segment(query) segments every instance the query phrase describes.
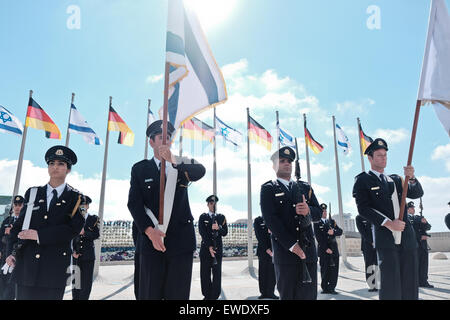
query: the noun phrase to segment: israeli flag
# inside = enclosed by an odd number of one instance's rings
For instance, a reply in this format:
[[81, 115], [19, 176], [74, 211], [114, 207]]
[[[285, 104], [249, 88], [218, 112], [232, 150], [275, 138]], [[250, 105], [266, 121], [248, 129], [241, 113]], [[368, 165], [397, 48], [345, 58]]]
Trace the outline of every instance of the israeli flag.
[[72, 133], [80, 134], [86, 142], [90, 144], [101, 145], [102, 141], [96, 134], [73, 104], [72, 103], [71, 108], [69, 127], [69, 132]]
[[24, 128], [22, 123], [9, 111], [4, 107], [0, 105], [0, 132], [11, 133], [20, 136], [22, 135]]
[[290, 147], [295, 149], [295, 137], [286, 130], [285, 130], [280, 127], [279, 128], [279, 136], [280, 146], [285, 146]]
[[149, 125], [153, 123], [155, 120], [156, 122], [156, 119], [153, 113], [149, 107], [148, 112], [148, 121]]
[[[169, 0], [168, 21], [166, 44], [166, 61], [169, 65], [168, 119], [177, 130], [187, 120], [204, 110], [227, 100], [227, 93], [224, 78], [213, 56], [195, 13], [189, 7], [185, 7], [182, 0]], [[160, 108], [160, 118], [163, 119]]]
[[345, 155], [349, 154], [349, 153], [351, 149], [351, 145], [350, 145], [348, 137], [346, 136], [344, 132], [338, 124], [336, 122], [336, 130], [337, 142], [339, 146], [343, 148], [343, 151]]
[[234, 129], [227, 125], [216, 116], [216, 134], [221, 136], [225, 139], [224, 140], [232, 144], [237, 147], [240, 147], [242, 139], [242, 133]]

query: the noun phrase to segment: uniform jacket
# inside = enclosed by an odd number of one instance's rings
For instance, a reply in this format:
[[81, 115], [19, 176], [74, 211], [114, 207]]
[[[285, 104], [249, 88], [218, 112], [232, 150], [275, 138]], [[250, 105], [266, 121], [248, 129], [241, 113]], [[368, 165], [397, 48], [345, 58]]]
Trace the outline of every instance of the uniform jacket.
[[78, 258], [78, 260], [86, 261], [90, 261], [95, 260], [95, 249], [94, 240], [98, 239], [100, 236], [98, 222], [99, 224], [99, 217], [95, 215], [88, 215], [85, 221], [84, 228], [84, 234], [78, 236], [74, 238], [73, 243], [73, 247], [75, 252], [82, 254]]
[[4, 262], [6, 258], [7, 250], [7, 244], [9, 237], [10, 236], [5, 234], [5, 229], [9, 227], [11, 227], [14, 222], [13, 214], [9, 216], [5, 217], [5, 218], [2, 223], [0, 229], [0, 251], [2, 255], [1, 259], [3, 263]]
[[[35, 240], [24, 240], [23, 245], [16, 257], [16, 265], [13, 271], [13, 276], [18, 284], [24, 286], [32, 286], [52, 288], [62, 288], [66, 286], [67, 279], [70, 274], [70, 267], [72, 253], [71, 244], [72, 239], [82, 230], [84, 219], [79, 208], [79, 203], [81, 199], [81, 194], [67, 184], [64, 190], [58, 199], [56, 205], [47, 212], [47, 186], [38, 187], [37, 193], [33, 208], [29, 229], [37, 230], [39, 243]], [[25, 195], [25, 204], [11, 230], [10, 240], [8, 244], [8, 253], [12, 252], [14, 244], [18, 242], [17, 234], [21, 231], [30, 194], [29, 188]]]
[[[318, 244], [318, 252], [319, 256], [323, 256], [328, 255], [326, 252], [327, 249], [332, 249], [332, 256], [339, 256], [338, 246], [336, 240], [336, 236], [341, 236], [343, 232], [341, 228], [336, 224], [335, 220], [331, 219], [325, 223], [321, 220], [314, 224], [314, 228], [315, 234]], [[328, 231], [330, 228], [334, 231], [334, 235], [328, 235]]]
[[421, 237], [425, 235], [428, 236], [427, 232], [425, 232], [431, 230], [431, 226], [428, 222], [426, 223], [422, 223], [422, 221], [421, 221], [423, 217], [419, 215], [414, 215], [410, 216], [408, 215], [410, 219], [410, 223], [411, 223], [415, 232], [416, 240], [418, 245], [420, 249], [428, 250], [428, 247], [427, 240], [421, 240]]
[[[398, 198], [400, 204], [402, 191], [402, 178], [397, 175], [390, 175], [394, 182], [387, 182], [389, 190], [385, 190], [379, 178], [372, 172], [368, 173], [364, 172], [356, 176], [353, 192], [359, 214], [370, 221], [374, 225], [375, 231], [375, 248], [391, 249], [395, 248], [395, 244], [393, 234], [388, 228], [381, 226], [385, 218], [373, 209], [376, 209], [391, 220], [395, 220], [393, 206], [391, 196], [394, 191], [394, 183], [395, 183]], [[407, 217], [406, 205], [403, 220], [405, 223], [405, 228], [402, 234], [401, 245], [406, 249], [413, 249], [417, 248], [414, 231]], [[413, 184], [408, 184], [407, 197], [411, 199], [420, 198], [423, 194], [423, 190], [418, 180]]]
[[215, 238], [215, 250], [217, 256], [223, 256], [223, 246], [222, 237], [226, 236], [228, 232], [228, 229], [225, 217], [223, 214], [216, 213], [214, 219], [207, 213], [203, 213], [199, 218], [198, 224], [199, 232], [202, 238], [200, 250], [200, 256], [205, 257], [210, 257], [209, 247], [214, 245], [212, 225], [215, 219], [219, 227], [217, 231], [217, 235]]
[[[261, 187], [260, 200], [261, 212], [267, 227], [271, 230], [272, 234], [271, 236], [273, 252], [273, 262], [280, 264], [301, 264], [300, 258], [289, 250], [294, 244], [300, 240], [302, 236], [298, 221], [298, 216], [295, 211], [295, 204], [303, 200], [301, 196], [299, 199], [294, 199], [294, 195], [303, 194], [306, 199], [310, 209], [311, 218], [312, 222], [317, 221], [321, 218], [322, 211], [311, 187], [308, 183], [302, 181], [293, 184], [292, 190], [290, 192], [279, 180], [265, 182]], [[304, 232], [307, 240], [309, 240], [309, 245], [305, 250], [306, 262], [317, 262], [317, 254], [314, 237], [314, 233], [311, 225]]]
[[267, 249], [273, 250], [272, 249], [271, 240], [269, 230], [264, 221], [263, 217], [261, 216], [260, 216], [254, 219], [254, 227], [255, 235], [257, 239], [258, 243], [257, 251], [257, 255], [260, 259], [267, 258], [271, 258], [267, 253]]
[[372, 225], [369, 221], [360, 215], [357, 215], [355, 219], [356, 223], [356, 226], [361, 236], [361, 251], [371, 250], [375, 249], [374, 248], [372, 244], [373, 242]]
[[191, 213], [188, 196], [188, 186], [191, 181], [196, 181], [203, 177], [205, 173], [204, 166], [195, 161], [184, 157], [183, 158], [175, 157], [178, 159], [176, 168], [178, 172], [174, 201], [171, 217], [164, 240], [164, 244], [166, 248], [166, 252], [162, 253], [154, 249], [152, 242], [144, 232], [149, 227], [154, 227], [153, 223], [146, 213], [144, 207], [145, 206], [151, 210], [157, 219], [159, 215], [159, 201], [160, 173], [154, 160], [143, 160], [132, 166], [131, 174], [130, 187], [128, 201], [128, 207], [141, 236], [137, 237], [140, 241], [139, 248], [141, 254], [152, 255], [159, 255], [161, 254], [172, 255], [194, 251], [196, 248], [196, 244], [194, 226], [194, 220]]

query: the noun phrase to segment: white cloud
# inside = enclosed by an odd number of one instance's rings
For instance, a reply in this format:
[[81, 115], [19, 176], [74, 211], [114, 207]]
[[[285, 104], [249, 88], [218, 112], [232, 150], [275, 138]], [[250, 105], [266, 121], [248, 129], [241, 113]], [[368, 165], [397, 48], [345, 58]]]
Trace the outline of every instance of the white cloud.
[[388, 143], [388, 145], [396, 144], [401, 142], [407, 139], [409, 135], [409, 133], [406, 129], [402, 128], [398, 129], [378, 129], [376, 130], [373, 138], [375, 139], [375, 137], [385, 139]]
[[445, 162], [446, 170], [450, 172], [450, 144], [446, 144], [448, 145], [443, 145], [436, 147], [433, 151], [431, 158], [433, 160], [443, 160], [444, 164]]
[[375, 100], [368, 98], [357, 101], [347, 101], [341, 102], [336, 104], [337, 110], [338, 112], [346, 115], [351, 114], [355, 114], [359, 115], [368, 113], [371, 106], [375, 104]]
[[158, 82], [162, 80], [163, 80], [164, 75], [162, 74], [158, 74], [160, 75], [151, 75], [146, 78], [146, 83], [148, 83], [153, 84]]

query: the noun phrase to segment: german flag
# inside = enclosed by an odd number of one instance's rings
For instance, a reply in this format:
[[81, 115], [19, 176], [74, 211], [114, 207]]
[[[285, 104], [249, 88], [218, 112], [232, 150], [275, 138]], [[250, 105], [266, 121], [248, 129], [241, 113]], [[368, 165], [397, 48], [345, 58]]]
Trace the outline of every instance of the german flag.
[[250, 116], [249, 115], [248, 131], [249, 139], [253, 140], [257, 143], [262, 145], [268, 149], [270, 151], [272, 147], [272, 141], [273, 141], [272, 137], [268, 131]]
[[360, 122], [358, 125], [359, 129], [359, 134], [361, 145], [363, 155], [364, 153], [367, 148], [373, 141], [373, 139], [365, 134], [362, 129]]
[[128, 146], [132, 146], [134, 143], [134, 138], [135, 136], [133, 132], [122, 119], [113, 108], [111, 105], [109, 109], [108, 126], [108, 131], [119, 131], [118, 143], [123, 144]]
[[50, 117], [46, 113], [37, 102], [36, 102], [30, 97], [28, 105], [27, 114], [26, 119], [25, 126], [45, 131], [46, 138], [55, 139], [61, 139], [61, 134], [59, 129]]
[[182, 133], [183, 137], [189, 138], [195, 140], [201, 140], [208, 141], [212, 144], [214, 137], [214, 128], [210, 126], [198, 119], [194, 117], [184, 123]]
[[305, 125], [305, 139], [307, 146], [309, 146], [315, 154], [317, 154], [323, 151], [323, 146], [313, 138], [309, 131]]

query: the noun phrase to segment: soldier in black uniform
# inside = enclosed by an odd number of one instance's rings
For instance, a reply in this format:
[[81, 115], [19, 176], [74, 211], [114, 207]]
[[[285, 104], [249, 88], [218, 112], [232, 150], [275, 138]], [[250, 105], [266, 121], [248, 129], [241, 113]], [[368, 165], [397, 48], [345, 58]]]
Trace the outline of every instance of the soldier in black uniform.
[[408, 217], [414, 229], [418, 245], [418, 249], [417, 251], [418, 255], [419, 287], [434, 288], [434, 286], [428, 283], [428, 265], [429, 263], [428, 250], [429, 252], [427, 240], [430, 235], [426, 233], [431, 229], [431, 226], [423, 216], [419, 215], [415, 215], [415, 206], [413, 200], [407, 203]]
[[336, 236], [341, 236], [343, 232], [341, 228], [339, 228], [333, 219], [327, 219], [327, 205], [323, 202], [320, 206], [322, 210], [322, 218], [316, 223], [314, 223], [314, 230], [318, 245], [318, 250], [321, 278], [321, 286], [323, 294], [339, 294], [334, 290], [337, 284], [339, 268], [339, 253], [336, 240]]
[[[154, 157], [150, 160], [143, 160], [133, 165], [131, 173], [128, 207], [140, 234], [138, 237], [140, 252], [139, 299], [172, 299], [185, 300], [189, 299], [192, 275], [193, 257], [196, 246], [194, 223], [189, 204], [187, 189], [191, 181], [197, 181], [205, 175], [205, 167], [192, 159], [176, 157], [170, 151], [170, 142], [166, 145], [162, 145], [162, 121], [158, 120], [152, 123], [146, 130], [150, 145], [153, 149]], [[168, 170], [170, 166], [177, 170], [177, 179], [170, 221], [166, 233], [162, 232], [147, 213], [146, 208], [150, 210], [156, 220], [159, 216], [160, 178], [159, 164], [163, 158], [166, 162]], [[174, 127], [168, 122], [168, 133], [169, 137], [174, 131]], [[168, 204], [164, 203], [166, 209]]]
[[200, 264], [201, 290], [205, 300], [216, 300], [219, 298], [221, 291], [221, 277], [223, 250], [223, 244], [222, 237], [226, 236], [228, 232], [228, 229], [225, 217], [223, 214], [216, 213], [216, 204], [219, 200], [217, 196], [211, 195], [206, 200], [209, 211], [208, 213], [203, 213], [199, 218], [198, 226], [200, 234], [202, 238], [200, 250]]
[[378, 264], [376, 251], [374, 245], [372, 229], [372, 224], [366, 219], [362, 215], [357, 215], [355, 220], [357, 228], [361, 236], [361, 251], [363, 252], [363, 256], [365, 264], [365, 271], [366, 281], [369, 287], [369, 292], [377, 292], [377, 278], [376, 274], [378, 271]]
[[[414, 231], [405, 213], [402, 220], [398, 219], [403, 187], [402, 178], [397, 175], [385, 176], [384, 172], [387, 162], [387, 144], [383, 139], [377, 138], [369, 146], [365, 152], [371, 165], [369, 173], [364, 172], [356, 176], [353, 193], [359, 213], [373, 224], [375, 237], [374, 241], [379, 263], [380, 273], [380, 282], [379, 299], [384, 300], [406, 299], [411, 300], [418, 300], [418, 277], [417, 244]], [[404, 169], [405, 176], [413, 177], [408, 182], [407, 198], [416, 199], [423, 195], [422, 187], [414, 175], [414, 168], [407, 165]]]
[[[84, 221], [80, 208], [82, 195], [65, 182], [66, 177], [77, 160], [75, 153], [70, 149], [64, 146], [53, 146], [45, 154], [50, 180], [47, 185], [28, 189], [25, 195], [25, 203], [34, 202], [33, 207], [29, 211], [27, 203], [23, 208], [18, 219], [14, 224], [10, 232], [10, 240], [8, 244], [8, 252], [12, 253], [5, 261], [14, 268], [13, 275], [17, 283], [17, 300], [62, 300], [69, 276], [72, 251], [71, 246], [71, 241], [83, 229]], [[32, 213], [28, 228], [26, 218]], [[31, 200], [35, 194], [35, 201]]]
[[74, 250], [73, 257], [73, 265], [76, 266], [75, 277], [80, 276], [80, 284], [75, 281], [75, 285], [73, 286], [72, 293], [73, 300], [89, 300], [90, 293], [92, 288], [94, 266], [95, 262], [95, 248], [94, 241], [100, 237], [99, 226], [98, 227], [99, 219], [98, 215], [89, 215], [88, 211], [89, 205], [92, 201], [90, 197], [84, 195], [83, 198], [81, 208], [85, 221], [84, 226], [80, 233], [73, 241], [73, 246]]
[[136, 300], [139, 300], [138, 296], [139, 292], [139, 275], [140, 271], [139, 270], [140, 262], [139, 258], [140, 254], [140, 241], [138, 238], [140, 235], [135, 222], [133, 220], [132, 227], [132, 234], [133, 242], [135, 247], [134, 262], [134, 292]]
[[259, 289], [261, 294], [257, 299], [263, 299], [267, 298], [272, 299], [280, 299], [274, 293], [276, 282], [274, 266], [272, 259], [273, 255], [271, 242], [270, 235], [270, 231], [267, 227], [262, 216], [260, 216], [254, 219], [254, 229], [255, 233], [258, 243], [257, 249], [258, 263], [258, 277]]
[[[9, 216], [5, 218], [1, 226], [0, 233], [0, 258], [1, 256], [0, 265], [4, 266], [7, 255], [7, 252], [6, 252], [10, 234], [10, 231], [13, 225], [18, 218], [21, 210], [23, 207], [25, 199], [19, 195], [15, 195], [13, 202], [13, 207]], [[16, 287], [11, 278], [11, 273], [4, 274], [2, 271], [0, 274], [0, 300], [15, 300]]]
[[[317, 299], [317, 254], [311, 221], [319, 221], [322, 215], [322, 211], [311, 187], [308, 183], [301, 181], [297, 183], [291, 179], [292, 171], [292, 163], [295, 158], [295, 153], [290, 147], [283, 147], [272, 155], [273, 168], [277, 176], [277, 180], [265, 182], [261, 187], [260, 202], [262, 215], [267, 226], [272, 232], [271, 236], [277, 287], [281, 299], [304, 299], [313, 300]], [[309, 274], [312, 282], [306, 282], [306, 270]]]

